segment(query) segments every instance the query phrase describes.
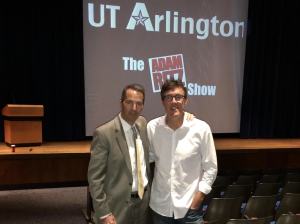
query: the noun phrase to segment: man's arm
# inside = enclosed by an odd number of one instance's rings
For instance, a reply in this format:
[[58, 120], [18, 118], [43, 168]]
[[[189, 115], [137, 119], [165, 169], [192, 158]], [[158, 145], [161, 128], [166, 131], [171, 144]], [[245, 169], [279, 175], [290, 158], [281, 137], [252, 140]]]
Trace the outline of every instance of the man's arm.
[[111, 213], [110, 209], [106, 201], [106, 194], [104, 190], [104, 182], [106, 177], [106, 173], [108, 153], [109, 149], [108, 148], [108, 144], [107, 140], [99, 130], [96, 130], [93, 139], [91, 147], [91, 156], [88, 169], [88, 176], [89, 188], [93, 202], [93, 206], [95, 211], [96, 218], [104, 217]]
[[202, 141], [203, 142], [201, 151], [202, 157], [201, 164], [202, 162], [203, 173], [202, 177], [199, 183], [199, 187], [197, 192], [195, 193], [191, 206], [191, 208], [199, 208], [204, 199], [205, 195], [209, 193], [211, 191], [211, 187], [217, 175], [217, 160], [215, 147], [213, 137], [210, 129], [208, 125], [207, 126], [206, 130], [204, 133]]
[[147, 135], [149, 142], [149, 161], [150, 163], [154, 163], [155, 161], [155, 155], [153, 149], [153, 127], [151, 126], [152, 124], [150, 121], [147, 125]]
[[190, 208], [194, 210], [198, 209], [202, 203], [205, 197], [205, 194], [200, 191], [196, 192], [193, 198], [192, 204], [191, 204]]

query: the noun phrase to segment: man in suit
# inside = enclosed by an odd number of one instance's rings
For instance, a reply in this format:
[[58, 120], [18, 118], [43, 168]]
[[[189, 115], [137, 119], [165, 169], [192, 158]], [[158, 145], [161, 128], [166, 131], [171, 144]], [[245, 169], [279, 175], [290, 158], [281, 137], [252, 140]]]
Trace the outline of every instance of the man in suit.
[[[121, 112], [112, 120], [99, 127], [95, 130], [91, 147], [91, 156], [88, 171], [88, 175], [89, 187], [93, 203], [93, 207], [95, 212], [93, 218], [95, 223], [108, 224], [143, 224], [148, 222], [148, 207], [150, 191], [150, 174], [148, 148], [148, 143], [146, 129], [146, 120], [140, 116], [144, 106], [145, 93], [143, 86], [136, 84], [127, 85], [123, 90], [120, 102]], [[138, 138], [142, 145], [140, 153], [136, 153], [137, 144]], [[138, 160], [142, 166], [136, 165]], [[143, 188], [138, 188], [142, 184]], [[136, 172], [140, 169], [140, 173]]]

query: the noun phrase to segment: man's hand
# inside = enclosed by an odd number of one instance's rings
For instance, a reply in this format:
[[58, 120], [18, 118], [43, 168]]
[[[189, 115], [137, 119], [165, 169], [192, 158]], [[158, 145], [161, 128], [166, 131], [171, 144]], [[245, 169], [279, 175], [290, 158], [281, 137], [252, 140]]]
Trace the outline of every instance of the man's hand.
[[102, 219], [101, 220], [101, 224], [117, 224], [117, 223], [114, 216], [111, 214], [106, 217]]
[[190, 208], [194, 210], [199, 209], [199, 208], [203, 201], [205, 196], [205, 194], [199, 191], [197, 192], [196, 192], [193, 198], [192, 204], [191, 204]]
[[195, 115], [191, 113], [185, 111], [185, 115], [187, 120], [190, 121], [194, 119], [195, 117]]

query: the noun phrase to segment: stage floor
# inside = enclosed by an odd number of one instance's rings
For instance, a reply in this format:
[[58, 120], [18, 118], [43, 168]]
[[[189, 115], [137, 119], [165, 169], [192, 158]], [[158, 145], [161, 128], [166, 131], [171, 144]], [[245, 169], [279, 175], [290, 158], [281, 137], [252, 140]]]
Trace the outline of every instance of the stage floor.
[[[3, 143], [0, 144], [0, 157], [4, 156], [15, 155], [23, 155], [64, 154], [89, 154], [91, 141], [73, 141], [69, 142], [44, 142], [41, 146], [21, 147], [16, 147], [14, 153], [12, 148]], [[261, 149], [265, 150], [286, 149], [300, 149], [300, 139], [248, 139], [226, 138], [216, 138], [215, 141], [216, 150], [219, 151], [226, 150], [224, 151], [237, 150], [257, 150]]]
[[248, 139], [226, 138], [218, 138], [220, 139], [215, 139], [215, 143], [217, 151], [218, 150], [249, 150], [253, 149], [255, 150], [262, 149], [266, 150], [271, 149], [269, 150], [280, 149], [300, 149], [300, 139]]
[[4, 155], [21, 155], [28, 154], [26, 155], [33, 154], [31, 155], [38, 154], [89, 154], [90, 150], [90, 141], [72, 141], [70, 142], [47, 142], [41, 143], [43, 144], [39, 146], [35, 146], [15, 147], [15, 152], [13, 152], [13, 149], [4, 143], [0, 144], [0, 157]]

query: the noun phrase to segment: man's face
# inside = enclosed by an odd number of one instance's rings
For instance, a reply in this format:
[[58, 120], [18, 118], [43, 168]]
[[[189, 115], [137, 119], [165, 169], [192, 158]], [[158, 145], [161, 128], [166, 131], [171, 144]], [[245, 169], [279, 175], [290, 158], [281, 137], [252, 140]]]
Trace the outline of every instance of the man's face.
[[184, 98], [184, 91], [182, 88], [178, 87], [176, 88], [175, 88], [166, 92], [164, 96], [163, 104], [168, 118], [173, 118], [180, 117], [184, 115], [184, 107], [186, 104], [188, 99]]
[[121, 102], [121, 114], [122, 118], [128, 122], [129, 124], [133, 125], [134, 123], [140, 115], [142, 111], [144, 106], [143, 101], [143, 95], [142, 93], [132, 89], [127, 89], [126, 94], [126, 96], [123, 102]]

